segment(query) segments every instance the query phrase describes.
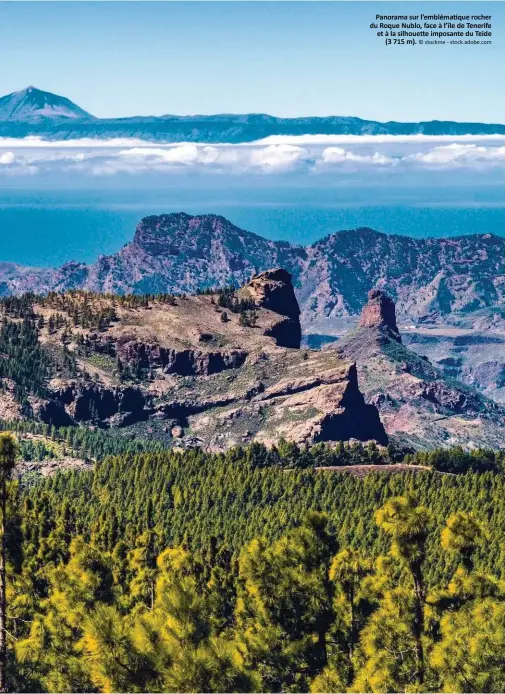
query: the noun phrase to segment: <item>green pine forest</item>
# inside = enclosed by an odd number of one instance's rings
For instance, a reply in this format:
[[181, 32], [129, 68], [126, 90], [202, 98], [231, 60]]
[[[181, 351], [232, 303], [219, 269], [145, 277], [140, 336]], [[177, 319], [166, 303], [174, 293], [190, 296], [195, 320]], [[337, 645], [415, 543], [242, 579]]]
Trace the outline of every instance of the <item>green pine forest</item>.
[[[505, 482], [500, 455], [482, 451], [469, 455], [461, 451], [420, 454], [408, 463], [432, 465], [432, 470], [391, 474], [379, 472], [360, 477], [344, 472], [314, 469], [325, 459], [361, 462], [376, 453], [364, 447], [330, 449], [323, 444], [308, 451], [284, 443], [270, 451], [258, 445], [213, 455], [198, 451], [126, 451], [101, 459], [91, 470], [62, 472], [50, 477], [8, 482], [6, 520], [7, 598], [7, 687], [12, 691], [134, 692], [423, 691], [500, 692], [505, 690]], [[459, 474], [437, 471], [444, 463]], [[55, 440], [66, 432], [49, 431]]]

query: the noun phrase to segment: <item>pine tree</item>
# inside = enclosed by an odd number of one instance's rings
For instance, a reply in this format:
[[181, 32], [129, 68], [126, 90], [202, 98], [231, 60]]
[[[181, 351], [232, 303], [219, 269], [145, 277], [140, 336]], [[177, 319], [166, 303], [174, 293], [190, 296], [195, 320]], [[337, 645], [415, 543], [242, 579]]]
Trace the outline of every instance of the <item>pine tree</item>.
[[326, 532], [326, 516], [314, 513], [308, 516], [304, 525], [288, 534], [269, 546], [264, 540], [256, 539], [241, 554], [239, 566], [239, 579], [242, 586], [237, 604], [237, 637], [245, 649], [247, 666], [259, 674], [265, 691], [279, 691], [285, 687], [301, 689], [307, 688], [309, 678], [318, 672], [327, 663], [327, 649], [326, 636], [333, 618], [328, 573], [329, 561], [336, 547]]
[[505, 601], [487, 598], [474, 602], [455, 612], [449, 611], [443, 616], [440, 624], [441, 640], [434, 648], [431, 657], [431, 665], [439, 673], [444, 692], [505, 692]]
[[312, 682], [310, 686], [311, 692], [332, 691], [342, 691], [347, 690], [353, 678], [353, 658], [360, 631], [368, 614], [369, 603], [364, 597], [361, 587], [364, 577], [372, 572], [372, 562], [363, 558], [359, 552], [347, 548], [336, 554], [332, 561], [329, 572], [329, 578], [334, 588], [333, 601], [333, 610], [335, 618], [328, 634], [328, 641], [333, 645], [329, 649], [328, 664], [324, 669]]
[[413, 630], [416, 646], [416, 680], [423, 686], [425, 670], [423, 645], [424, 625], [424, 612], [425, 590], [422, 569], [426, 554], [426, 543], [429, 517], [428, 510], [423, 506], [417, 506], [412, 495], [393, 499], [386, 503], [377, 513], [376, 518], [378, 526], [391, 536], [392, 540], [391, 554], [396, 558], [408, 569], [412, 577], [414, 586], [414, 613]]
[[84, 623], [84, 634], [80, 643], [84, 652], [91, 681], [102, 692], [130, 692], [161, 691], [160, 675], [147, 654], [143, 653], [135, 644], [134, 627], [131, 619], [122, 616], [113, 605], [97, 605], [97, 607]]
[[0, 501], [1, 523], [0, 531], [1, 535], [0, 556], [0, 692], [7, 691], [6, 669], [7, 661], [7, 643], [6, 620], [7, 616], [6, 545], [7, 513], [7, 482], [10, 478], [13, 471], [18, 450], [17, 442], [11, 434], [3, 432], [0, 436]]
[[441, 542], [442, 546], [445, 551], [459, 554], [464, 568], [470, 572], [473, 568], [473, 556], [479, 544], [483, 537], [483, 532], [481, 526], [478, 522], [473, 514], [458, 512], [449, 517], [443, 530], [441, 536]]
[[93, 687], [86, 662], [82, 658], [81, 640], [84, 635], [83, 629], [90, 614], [101, 603], [110, 604], [113, 598], [110, 558], [89, 546], [80, 538], [73, 538], [70, 547], [70, 558], [67, 565], [48, 566], [49, 596], [40, 603], [40, 610], [34, 617], [27, 637], [16, 642], [16, 654], [19, 661], [25, 668], [35, 670], [43, 690], [54, 692], [75, 691], [90, 691]]

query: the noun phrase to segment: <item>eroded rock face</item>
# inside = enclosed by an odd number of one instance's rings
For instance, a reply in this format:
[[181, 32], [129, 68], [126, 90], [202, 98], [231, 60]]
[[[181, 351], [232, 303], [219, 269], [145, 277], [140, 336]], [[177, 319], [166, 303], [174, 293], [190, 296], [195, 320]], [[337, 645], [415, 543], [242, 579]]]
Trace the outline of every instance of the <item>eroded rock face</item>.
[[280, 316], [263, 334], [274, 338], [278, 346], [294, 348], [299, 348], [301, 343], [300, 310], [293, 287], [291, 274], [282, 268], [278, 268], [255, 275], [247, 285], [241, 289], [239, 293], [242, 297], [252, 299], [257, 307], [266, 309]]
[[153, 406], [147, 393], [140, 387], [107, 387], [101, 384], [78, 382], [74, 380], [53, 385], [53, 399], [41, 406], [38, 415], [44, 421], [58, 426], [85, 423], [109, 427], [126, 426], [147, 420], [160, 423], [181, 446], [189, 445], [185, 431], [192, 429], [191, 446], [200, 445], [211, 450], [221, 450], [255, 440], [271, 445], [283, 438], [302, 444], [312, 444], [319, 441], [374, 440], [387, 445], [388, 439], [376, 407], [366, 403], [359, 389], [355, 363], [342, 361], [330, 352], [316, 352], [307, 357], [299, 350], [279, 350], [265, 359], [260, 359], [243, 371], [240, 367], [230, 372], [221, 372], [207, 376], [195, 376], [184, 381], [184, 387], [176, 386], [168, 391], [166, 398]]
[[34, 416], [41, 420], [43, 422], [57, 427], [70, 426], [74, 423], [73, 419], [67, 412], [62, 402], [56, 399], [52, 399], [50, 400], [36, 403], [32, 408]]
[[277, 346], [299, 349], [301, 342], [301, 329], [299, 320], [286, 317], [287, 318], [281, 318], [269, 328], [265, 330], [264, 334], [275, 339]]
[[[356, 368], [351, 359], [343, 359], [333, 352], [300, 349], [300, 313], [289, 273], [279, 268], [255, 275], [250, 283], [223, 301], [221, 292], [184, 296], [168, 301], [161, 298], [133, 304], [110, 297], [85, 295], [90, 312], [114, 307], [114, 320], [102, 325], [101, 330], [87, 330], [79, 325], [67, 348], [76, 352], [77, 374], [67, 379], [59, 369], [47, 385], [50, 395], [38, 408], [39, 419], [55, 425], [87, 424], [104, 427], [135, 425], [135, 432], [147, 431], [179, 447], [201, 446], [211, 450], [220, 450], [254, 441], [271, 445], [283, 438], [304, 445], [319, 441], [372, 440], [387, 444], [387, 437], [376, 408], [366, 403], [359, 389]], [[46, 303], [39, 308], [45, 313], [39, 339], [54, 350], [61, 349], [62, 334], [49, 329], [49, 309]]]
[[197, 375], [210, 375], [227, 369], [238, 368], [243, 364], [247, 356], [247, 351], [237, 349], [218, 351], [203, 351], [191, 348], [182, 350], [162, 347], [157, 344], [146, 344], [135, 341], [118, 342], [116, 349], [117, 354], [123, 363], [132, 366], [137, 365], [141, 368], [150, 369], [161, 368], [164, 373], [184, 376]]
[[459, 330], [421, 327], [419, 331], [410, 331], [404, 335], [403, 343], [418, 354], [426, 354], [432, 363], [443, 371], [446, 375], [478, 390], [494, 400], [505, 403], [505, 339], [502, 332], [493, 334], [490, 327], [486, 332], [464, 332], [457, 334]]
[[284, 354], [272, 355], [266, 362], [259, 361], [244, 374], [240, 374], [230, 383], [228, 393], [233, 399], [214, 408], [210, 401], [206, 410], [188, 412], [188, 424], [205, 446], [214, 450], [221, 450], [233, 445], [255, 441], [270, 445], [277, 443], [281, 438], [308, 445], [321, 441], [334, 442], [355, 439], [364, 441], [371, 440], [386, 444], [388, 439], [375, 406], [366, 404], [358, 386], [357, 372], [354, 364], [340, 360], [331, 352], [302, 353], [298, 350], [288, 350]]
[[276, 268], [255, 275], [242, 291], [253, 299], [258, 307], [262, 307], [279, 314], [287, 316], [292, 318], [296, 318], [300, 315], [300, 311], [293, 287], [291, 274], [282, 268]]
[[454, 413], [459, 413], [463, 412], [467, 406], [471, 406], [470, 399], [464, 392], [453, 387], [449, 387], [444, 382], [439, 380], [432, 383], [427, 383], [422, 385], [419, 392], [420, 396]]
[[368, 294], [368, 301], [362, 310], [359, 322], [359, 327], [368, 327], [389, 330], [396, 341], [401, 342], [401, 337], [399, 333], [396, 321], [396, 313], [394, 301], [384, 292], [378, 289], [372, 289]]
[[397, 330], [394, 305], [391, 299], [378, 289], [369, 293], [369, 300], [363, 310], [358, 329], [325, 349], [339, 353], [344, 358], [356, 360], [361, 390], [367, 402], [378, 407], [388, 436], [400, 443], [416, 449], [425, 449], [458, 445], [472, 447], [476, 446], [498, 448], [505, 447], [503, 436], [505, 416], [505, 408], [483, 396], [477, 391], [447, 376], [426, 358], [412, 351], [402, 344]]
[[[257, 402], [267, 402], [273, 406], [272, 419], [280, 433], [290, 428], [289, 436], [299, 443], [314, 443], [322, 441], [344, 441], [352, 438], [363, 441], [374, 440], [381, 444], [387, 444], [387, 436], [375, 406], [366, 404], [363, 396], [359, 389], [356, 364], [347, 362], [311, 378], [298, 378], [277, 382], [253, 400]], [[294, 413], [299, 415], [297, 423], [289, 422]], [[324, 370], [324, 361], [320, 365]]]
[[54, 392], [54, 399], [47, 404], [40, 416], [43, 420], [52, 423], [59, 419], [66, 419], [61, 410], [62, 406], [68, 420], [65, 424], [84, 422], [105, 422], [114, 418], [113, 425], [126, 425], [147, 419], [146, 398], [140, 389], [130, 386], [109, 388], [99, 384], [70, 381]]

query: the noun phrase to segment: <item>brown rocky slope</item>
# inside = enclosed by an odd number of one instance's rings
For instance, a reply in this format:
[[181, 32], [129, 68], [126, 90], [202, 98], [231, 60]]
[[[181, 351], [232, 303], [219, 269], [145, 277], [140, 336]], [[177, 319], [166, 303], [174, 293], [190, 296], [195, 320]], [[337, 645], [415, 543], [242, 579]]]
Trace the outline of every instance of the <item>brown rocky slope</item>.
[[247, 283], [253, 274], [269, 267], [283, 266], [291, 273], [301, 313], [301, 324], [311, 344], [315, 345], [346, 333], [355, 325], [369, 290], [377, 288], [387, 292], [394, 300], [405, 343], [420, 354], [425, 354], [450, 378], [454, 377], [494, 399], [505, 402], [505, 239], [488, 234], [436, 239], [383, 234], [369, 229], [336, 232], [305, 248], [265, 239], [235, 226], [221, 216], [177, 213], [144, 218], [138, 225], [133, 241], [112, 256], [102, 256], [92, 266], [71, 261], [58, 269], [29, 269], [10, 263], [0, 263], [0, 295], [18, 294], [29, 291], [45, 293], [51, 290], [64, 291], [74, 288], [121, 293], [188, 292], [233, 283], [236, 287]]
[[[230, 446], [255, 441], [271, 444], [282, 438], [302, 443], [356, 439], [388, 442], [375, 405], [366, 404], [360, 391], [354, 363], [333, 353], [300, 349], [299, 311], [289, 273], [279, 268], [261, 273], [234, 295], [208, 294], [149, 301], [141, 305], [118, 302], [114, 297], [76, 292], [65, 297], [55, 296], [33, 307], [40, 324], [40, 342], [52, 353], [62, 349], [62, 342], [76, 358], [78, 373], [71, 378], [57, 372], [49, 382], [50, 398], [31, 399], [34, 416], [54, 425], [80, 424], [107, 427], [129, 427], [161, 438], [179, 447], [198, 446], [221, 451]], [[77, 317], [70, 328], [71, 320], [85, 310], [92, 313], [113, 309], [113, 316], [100, 330], [84, 328]]]

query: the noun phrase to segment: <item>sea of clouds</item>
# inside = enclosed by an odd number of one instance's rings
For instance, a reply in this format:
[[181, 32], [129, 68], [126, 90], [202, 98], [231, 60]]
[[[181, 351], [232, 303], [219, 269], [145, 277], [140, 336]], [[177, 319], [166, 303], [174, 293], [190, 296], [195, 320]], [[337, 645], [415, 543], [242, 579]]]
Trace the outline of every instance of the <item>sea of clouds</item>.
[[253, 143], [233, 144], [180, 143], [163, 144], [135, 139], [121, 138], [105, 140], [84, 139], [67, 141], [49, 141], [34, 137], [20, 139], [0, 138], [0, 176], [43, 176], [47, 174], [73, 175], [91, 177], [108, 177], [123, 174], [141, 175], [146, 173], [175, 174], [185, 171], [233, 175], [256, 174], [262, 175], [300, 173], [312, 176], [325, 175], [337, 175], [341, 172], [432, 170], [456, 169], [481, 170], [499, 167], [505, 168], [505, 136], [357, 136], [309, 135], [297, 137], [273, 136]]

